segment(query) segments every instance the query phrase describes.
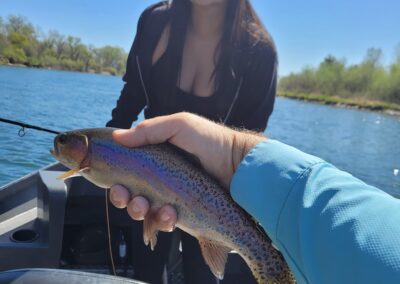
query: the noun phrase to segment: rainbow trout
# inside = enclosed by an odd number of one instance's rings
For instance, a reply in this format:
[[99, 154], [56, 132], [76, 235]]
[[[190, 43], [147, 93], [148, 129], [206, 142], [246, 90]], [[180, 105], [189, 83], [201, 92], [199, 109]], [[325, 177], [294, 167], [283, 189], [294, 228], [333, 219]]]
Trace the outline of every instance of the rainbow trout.
[[[54, 157], [71, 170], [61, 177], [65, 178], [78, 173], [101, 188], [109, 188], [113, 185], [118, 184], [125, 186], [133, 196], [140, 195], [145, 196], [153, 206], [171, 205], [177, 210], [178, 218], [176, 226], [198, 239], [205, 260], [211, 270], [218, 278], [222, 279], [228, 254], [232, 250], [236, 250], [249, 266], [258, 283], [296, 283], [281, 254], [273, 248], [270, 241], [257, 227], [255, 221], [236, 204], [229, 194], [228, 190], [224, 189], [200, 167], [193, 163], [179, 150], [175, 146], [168, 144], [149, 145], [135, 148], [128, 148], [115, 143], [112, 138], [113, 128], [101, 128], [77, 130], [60, 134], [54, 139], [54, 150], [51, 151]], [[157, 231], [151, 218], [145, 217], [144, 224], [144, 241], [153, 249], [157, 241]]]

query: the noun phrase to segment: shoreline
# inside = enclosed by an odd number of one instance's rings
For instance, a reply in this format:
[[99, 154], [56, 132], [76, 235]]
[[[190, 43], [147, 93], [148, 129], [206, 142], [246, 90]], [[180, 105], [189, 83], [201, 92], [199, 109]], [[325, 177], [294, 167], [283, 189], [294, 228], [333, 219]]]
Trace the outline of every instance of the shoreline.
[[122, 76], [122, 74], [113, 74], [109, 72], [105, 71], [99, 72], [95, 72], [94, 70], [90, 71], [83, 71], [66, 69], [50, 67], [40, 67], [32, 66], [18, 63], [12, 64], [14, 63], [4, 63], [0, 61], [0, 66], [12, 67], [21, 68], [40, 69], [47, 70], [62, 71], [71, 72], [75, 72], [89, 74], [101, 75], [108, 76]]
[[315, 94], [298, 93], [286, 92], [282, 92], [278, 91], [277, 96], [304, 101], [314, 102], [326, 105], [334, 106], [339, 107], [344, 107], [358, 109], [368, 110], [376, 112], [381, 112], [390, 115], [396, 116], [400, 116], [400, 104], [391, 103], [380, 101], [367, 100], [362, 98], [357, 97], [351, 98], [344, 98], [335, 96], [331, 96]]
[[[301, 100], [299, 101], [315, 102], [320, 104], [333, 106], [338, 107], [345, 107], [350, 108], [367, 110], [377, 112], [381, 112], [390, 115], [396, 116], [400, 116], [400, 104], [392, 103], [381, 101], [368, 100], [360, 97], [346, 98], [336, 96], [332, 96], [309, 93], [311, 94], [304, 93], [286, 92], [277, 91], [277, 96], [292, 99]], [[118, 74], [114, 75], [104, 71], [99, 73], [93, 72], [89, 72], [55, 68], [47, 67], [38, 67], [30, 66], [23, 64], [19, 64], [5, 63], [0, 62], [0, 66], [23, 68], [41, 69], [48, 70], [62, 71], [83, 73], [100, 75], [113, 76], [122, 76]]]

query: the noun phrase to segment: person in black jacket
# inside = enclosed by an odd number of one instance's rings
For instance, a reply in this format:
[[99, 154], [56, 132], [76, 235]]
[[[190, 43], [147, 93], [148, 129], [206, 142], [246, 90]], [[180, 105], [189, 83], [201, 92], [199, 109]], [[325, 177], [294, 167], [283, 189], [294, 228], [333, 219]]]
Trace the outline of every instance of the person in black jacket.
[[[175, 0], [161, 2], [150, 7], [143, 12], [138, 22], [136, 36], [128, 57], [126, 71], [123, 79], [125, 84], [107, 126], [129, 129], [143, 109], [145, 119], [185, 111], [195, 113], [226, 125], [258, 131], [263, 131], [273, 110], [276, 91], [277, 71], [277, 53], [271, 37], [263, 26], [248, 0]], [[140, 262], [134, 263], [137, 279], [152, 283], [162, 283], [161, 277], [168, 255], [171, 235], [160, 233], [154, 253], [143, 245], [135, 251], [141, 254]], [[202, 258], [199, 246], [194, 238], [182, 232], [182, 240], [185, 283], [217, 283]], [[139, 228], [137, 234], [143, 233]]]

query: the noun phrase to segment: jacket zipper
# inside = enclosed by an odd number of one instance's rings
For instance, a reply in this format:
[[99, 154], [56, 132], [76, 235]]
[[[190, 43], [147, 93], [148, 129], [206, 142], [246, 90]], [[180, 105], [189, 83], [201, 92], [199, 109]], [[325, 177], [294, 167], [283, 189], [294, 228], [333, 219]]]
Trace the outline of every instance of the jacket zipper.
[[139, 73], [139, 75], [141, 83], [145, 96], [147, 109], [151, 106], [149, 106], [150, 103], [149, 98], [146, 87], [145, 86], [143, 78], [140, 64], [139, 60], [139, 56], [137, 54], [136, 59], [136, 61]]

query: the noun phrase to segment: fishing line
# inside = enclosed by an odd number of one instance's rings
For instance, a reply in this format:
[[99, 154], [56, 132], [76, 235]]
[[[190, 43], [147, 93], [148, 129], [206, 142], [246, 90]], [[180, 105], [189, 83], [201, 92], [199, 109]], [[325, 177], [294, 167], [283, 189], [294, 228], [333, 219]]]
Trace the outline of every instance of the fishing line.
[[21, 137], [25, 136], [26, 132], [25, 129], [32, 129], [36, 130], [50, 133], [55, 134], [59, 134], [60, 132], [45, 128], [34, 125], [29, 124], [17, 121], [1, 118], [0, 117], [0, 122], [21, 126], [21, 128], [18, 132], [18, 135]]
[[116, 271], [113, 256], [112, 248], [111, 233], [110, 222], [109, 218], [108, 199], [108, 194], [109, 190], [107, 189], [105, 189], [105, 193], [106, 219], [107, 226], [108, 240], [109, 250], [111, 262], [112, 269], [113, 273], [116, 277]]

